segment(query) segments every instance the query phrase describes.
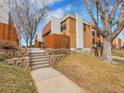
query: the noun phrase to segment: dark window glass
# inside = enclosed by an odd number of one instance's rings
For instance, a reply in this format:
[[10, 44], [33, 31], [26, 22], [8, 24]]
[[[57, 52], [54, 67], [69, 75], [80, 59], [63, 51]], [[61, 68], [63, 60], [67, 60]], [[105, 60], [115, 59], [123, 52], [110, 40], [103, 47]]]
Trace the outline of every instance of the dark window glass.
[[95, 39], [93, 39], [92, 43], [95, 44]]
[[97, 32], [97, 37], [100, 37], [100, 33]]
[[87, 26], [84, 22], [83, 25], [84, 31], [88, 30], [87, 29]]
[[93, 28], [92, 32], [92, 36], [95, 36], [95, 32], [96, 32]]
[[61, 23], [61, 32], [64, 32], [66, 29], [66, 22], [62, 22], [64, 23]]

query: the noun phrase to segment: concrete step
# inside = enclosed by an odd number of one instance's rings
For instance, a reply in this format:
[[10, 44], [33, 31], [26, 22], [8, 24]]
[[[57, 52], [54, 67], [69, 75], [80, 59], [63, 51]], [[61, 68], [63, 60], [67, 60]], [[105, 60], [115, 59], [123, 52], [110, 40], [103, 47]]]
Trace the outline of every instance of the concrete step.
[[46, 51], [39, 48], [30, 48], [32, 49], [28, 49], [29, 53], [36, 52], [44, 52]]
[[33, 54], [29, 54], [29, 56], [48, 56], [44, 53], [31, 53]]
[[[48, 56], [44, 56], [46, 55], [42, 56], [32, 56], [32, 59], [37, 59], [48, 58]], [[28, 58], [31, 59], [31, 57]]]
[[45, 50], [44, 52], [39, 51], [37, 52], [29, 52], [29, 54], [46, 54]]
[[32, 70], [36, 70], [37, 69], [49, 67], [49, 64], [40, 64], [42, 65], [38, 65], [32, 66]]
[[[41, 68], [49, 67], [49, 60], [48, 56], [47, 56], [45, 51], [44, 50], [36, 49], [32, 49], [29, 53], [30, 59], [29, 57], [30, 65], [30, 66], [32, 69], [33, 70]], [[31, 60], [31, 58], [32, 58], [32, 59]], [[31, 64], [31, 62], [32, 62], [32, 63]]]
[[45, 64], [49, 64], [49, 61], [45, 61], [41, 62], [32, 62], [32, 66]]
[[29, 61], [36, 62], [48, 61], [50, 59], [46, 58], [42, 58], [38, 59], [31, 59], [33, 60], [29, 59]]

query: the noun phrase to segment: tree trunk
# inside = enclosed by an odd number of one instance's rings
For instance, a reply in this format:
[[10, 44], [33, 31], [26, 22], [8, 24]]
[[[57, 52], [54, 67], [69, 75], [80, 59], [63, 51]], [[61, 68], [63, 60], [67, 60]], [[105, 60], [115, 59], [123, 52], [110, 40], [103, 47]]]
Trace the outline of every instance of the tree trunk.
[[30, 39], [29, 46], [31, 49], [32, 47], [32, 39]]
[[28, 45], [28, 40], [26, 40], [26, 45], [28, 48], [29, 43]]
[[102, 59], [108, 62], [108, 63], [112, 63], [111, 50], [111, 41], [107, 39], [105, 39], [104, 42], [103, 46]]
[[32, 48], [32, 35], [30, 35], [29, 47]]

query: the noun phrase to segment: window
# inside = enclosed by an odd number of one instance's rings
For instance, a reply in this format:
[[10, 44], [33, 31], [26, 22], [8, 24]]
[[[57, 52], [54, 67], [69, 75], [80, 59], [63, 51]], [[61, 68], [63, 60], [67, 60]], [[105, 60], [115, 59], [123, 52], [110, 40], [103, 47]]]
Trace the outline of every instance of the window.
[[100, 33], [98, 31], [97, 33], [97, 37], [100, 37]]
[[92, 29], [92, 36], [95, 36], [96, 30], [94, 29]]
[[88, 30], [87, 29], [87, 26], [84, 22], [83, 25], [84, 31]]
[[94, 40], [93, 38], [92, 43], [95, 44], [95, 39]]
[[66, 28], [66, 22], [65, 21], [61, 23], [61, 32], [65, 32]]

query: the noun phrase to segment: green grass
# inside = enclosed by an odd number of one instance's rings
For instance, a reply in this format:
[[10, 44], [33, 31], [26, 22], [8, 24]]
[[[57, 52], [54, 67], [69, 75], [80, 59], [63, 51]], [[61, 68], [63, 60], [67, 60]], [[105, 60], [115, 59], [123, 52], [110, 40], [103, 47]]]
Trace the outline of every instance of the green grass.
[[30, 71], [28, 71], [22, 68], [14, 66], [6, 65], [4, 65], [0, 64], [0, 93], [37, 93], [36, 87], [35, 87], [33, 82], [32, 79], [31, 74], [30, 76]]
[[120, 64], [113, 65], [103, 61], [96, 57], [92, 56], [84, 55], [79, 53], [75, 53], [68, 56], [61, 61], [55, 64], [53, 64], [53, 67], [62, 73], [76, 83], [81, 87], [90, 93], [124, 93], [124, 63], [122, 62], [118, 63]]
[[113, 56], [117, 56], [124, 57], [124, 50], [112, 50], [112, 54]]
[[0, 62], [1, 62], [7, 59], [8, 59], [12, 58], [6, 55], [0, 55]]

